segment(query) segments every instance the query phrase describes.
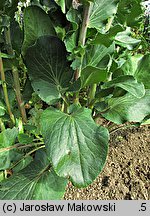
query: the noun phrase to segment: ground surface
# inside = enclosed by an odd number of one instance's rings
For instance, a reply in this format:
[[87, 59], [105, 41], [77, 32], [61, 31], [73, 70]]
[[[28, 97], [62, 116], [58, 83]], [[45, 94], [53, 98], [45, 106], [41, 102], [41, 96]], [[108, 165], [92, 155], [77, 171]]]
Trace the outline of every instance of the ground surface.
[[74, 187], [69, 183], [64, 197], [64, 199], [69, 200], [111, 200], [113, 199], [118, 200], [122, 199], [126, 200], [130, 199], [142, 199], [146, 200], [150, 199], [150, 126], [145, 126], [140, 128], [124, 129], [120, 131], [114, 132], [111, 136], [110, 142], [109, 153], [105, 167], [102, 172], [93, 183], [93, 184], [86, 188], [82, 189], [78, 189]]

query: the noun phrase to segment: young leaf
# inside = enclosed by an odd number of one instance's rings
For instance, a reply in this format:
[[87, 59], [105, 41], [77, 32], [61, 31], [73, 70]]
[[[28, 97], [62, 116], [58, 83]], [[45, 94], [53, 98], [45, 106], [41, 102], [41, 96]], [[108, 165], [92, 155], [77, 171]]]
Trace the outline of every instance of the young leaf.
[[115, 37], [115, 43], [130, 50], [131, 50], [141, 42], [142, 41], [131, 37], [130, 35], [131, 33], [130, 28], [127, 28], [126, 31], [122, 32], [119, 32]]
[[51, 36], [43, 36], [38, 39], [35, 45], [29, 48], [25, 56], [26, 63], [31, 81], [32, 86], [35, 91], [41, 98], [43, 100], [48, 103], [50, 103], [54, 100], [60, 98], [60, 93], [66, 88], [69, 86], [69, 82], [71, 79], [73, 74], [69, 64], [66, 57], [67, 53], [64, 44], [58, 38]]
[[91, 183], [95, 179], [102, 169], [105, 163], [108, 150], [108, 132], [106, 128], [102, 127], [96, 125], [91, 116], [91, 110], [84, 108], [82, 108], [69, 115], [61, 112], [61, 111], [53, 109], [48, 109], [43, 112], [41, 119], [41, 128], [43, 136], [44, 136], [47, 153], [51, 160], [55, 170], [58, 175], [64, 177], [68, 177], [72, 181], [74, 185], [80, 187], [84, 187]]
[[124, 76], [117, 77], [117, 78], [112, 80], [112, 81], [107, 82], [102, 86], [105, 88], [115, 87], [119, 87], [125, 90], [134, 96], [138, 98], [139, 98], [143, 97], [145, 93], [145, 89], [143, 84], [142, 83], [138, 83], [137, 80], [135, 80], [133, 76], [128, 75], [124, 75]]
[[36, 153], [36, 155], [34, 161], [28, 166], [19, 172], [15, 174], [7, 180], [1, 182], [0, 187], [0, 199], [3, 200], [54, 200], [61, 199], [65, 191], [66, 183], [67, 185], [67, 180], [64, 179], [57, 176], [50, 165], [50, 163], [47, 159], [47, 157], [44, 151], [40, 150]]
[[139, 99], [128, 93], [122, 97], [116, 98], [112, 98], [108, 100], [108, 110], [106, 113], [102, 114], [105, 118], [117, 124], [121, 124], [127, 122], [127, 121], [132, 122], [141, 122], [146, 116], [150, 114], [150, 90], [146, 90], [146, 94], [141, 98]]
[[24, 41], [22, 49], [23, 53], [25, 53], [29, 46], [33, 45], [37, 39], [41, 36], [48, 35], [55, 35], [55, 32], [50, 19], [48, 15], [46, 14], [44, 10], [37, 6], [30, 6], [26, 8], [24, 14]]

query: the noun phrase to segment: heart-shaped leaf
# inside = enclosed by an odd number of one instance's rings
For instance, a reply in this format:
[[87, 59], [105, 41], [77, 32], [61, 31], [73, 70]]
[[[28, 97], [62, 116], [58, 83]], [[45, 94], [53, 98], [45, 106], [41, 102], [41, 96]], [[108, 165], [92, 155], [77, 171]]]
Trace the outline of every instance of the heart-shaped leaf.
[[108, 147], [108, 132], [106, 128], [96, 125], [94, 121], [91, 116], [91, 110], [84, 108], [80, 108], [70, 115], [54, 109], [48, 109], [43, 112], [41, 119], [41, 130], [44, 137], [48, 156], [49, 156], [52, 162], [54, 169], [58, 175], [64, 177], [68, 177], [72, 181], [74, 185], [80, 187], [84, 187], [91, 183], [98, 175], [102, 169], [105, 163], [107, 155]]
[[35, 160], [28, 166], [19, 172], [15, 174], [7, 180], [1, 182], [0, 187], [0, 199], [3, 200], [52, 200], [61, 199], [65, 191], [66, 183], [67, 185], [67, 180], [64, 179], [57, 176], [53, 170], [50, 164], [44, 151], [42, 150], [41, 150], [37, 152], [35, 156]]
[[55, 100], [61, 97], [60, 93], [64, 92], [64, 91], [69, 85], [69, 81], [71, 80], [73, 73], [67, 60], [66, 56], [67, 54], [65, 46], [61, 40], [56, 37], [50, 36], [44, 36], [39, 38], [34, 46], [30, 47], [27, 51], [25, 56], [26, 64], [33, 89], [41, 98], [44, 102], [50, 103], [54, 100]]

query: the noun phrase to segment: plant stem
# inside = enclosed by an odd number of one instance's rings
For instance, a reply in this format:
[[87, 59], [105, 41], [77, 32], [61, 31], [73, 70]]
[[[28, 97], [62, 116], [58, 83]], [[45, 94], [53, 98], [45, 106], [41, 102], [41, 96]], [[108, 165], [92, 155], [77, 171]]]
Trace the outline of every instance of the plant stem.
[[10, 33], [10, 28], [9, 27], [5, 27], [4, 29], [4, 33], [5, 37], [6, 47], [8, 54], [13, 55], [14, 53], [13, 49], [12, 48], [11, 40]]
[[16, 96], [17, 101], [18, 103], [18, 107], [19, 107], [23, 122], [24, 123], [28, 122], [27, 121], [26, 113], [23, 100], [22, 99], [20, 88], [19, 76], [17, 68], [13, 66], [12, 68], [12, 72], [14, 81], [14, 85]]
[[116, 132], [122, 129], [130, 128], [135, 127], [137, 127], [133, 124], [129, 125], [121, 125], [120, 127], [113, 129], [110, 131], [108, 132], [111, 134]]
[[[79, 45], [84, 46], [85, 44], [87, 31], [90, 15], [93, 4], [92, 2], [89, 2], [85, 5], [83, 15], [83, 20], [80, 32], [78, 45], [81, 46]], [[81, 56], [81, 63], [80, 68], [75, 71], [75, 80], [77, 80], [81, 75], [82, 64], [83, 60], [83, 56]], [[79, 93], [76, 93], [74, 97], [74, 101], [75, 103], [79, 103]]]
[[[8, 96], [8, 92], [6, 82], [4, 70], [3, 66], [3, 62], [1, 56], [0, 57], [0, 71], [2, 83], [2, 86], [4, 95], [5, 101], [9, 115], [12, 123], [14, 126], [15, 122], [14, 115], [12, 113], [9, 100]], [[1, 50], [0, 52], [1, 54]]]
[[90, 105], [94, 98], [95, 98], [96, 88], [97, 88], [97, 84], [92, 84], [90, 87], [88, 97], [89, 98], [88, 105], [89, 103], [89, 108], [93, 109], [91, 108], [93, 108], [93, 105]]
[[[83, 18], [83, 20], [80, 33], [79, 38], [79, 42], [78, 44], [82, 46], [86, 45], [85, 44], [87, 31], [90, 15], [91, 11], [93, 4], [94, 3], [89, 2], [85, 5], [84, 9]], [[83, 59], [83, 55], [81, 58], [81, 63], [80, 68], [78, 72], [78, 77], [80, 77], [81, 73]]]
[[0, 149], [0, 154], [2, 152], [9, 151], [16, 148], [17, 149], [22, 149], [36, 146], [41, 145], [42, 146], [43, 145], [44, 147], [44, 143], [42, 142], [38, 143], [33, 143], [25, 145], [18, 143], [20, 144], [16, 144], [14, 145], [9, 147], [3, 148]]
[[5, 130], [5, 126], [1, 118], [0, 119], [0, 127], [1, 131], [4, 131]]
[[9, 168], [12, 169], [20, 163], [20, 162], [33, 153], [38, 150], [45, 147], [43, 144], [42, 146], [40, 146], [34, 149], [29, 152], [24, 156], [22, 157], [24, 158], [22, 158], [14, 164], [12, 165], [13, 166]]
[[[12, 68], [13, 79], [14, 81], [14, 85], [16, 96], [16, 97], [22, 118], [23, 123], [26, 123], [27, 121], [26, 113], [23, 100], [22, 101], [22, 97], [20, 89], [20, 85], [19, 76], [18, 70], [14, 65]], [[10, 29], [9, 27], [4, 29], [5, 34], [5, 38], [7, 49], [8, 54], [13, 55], [14, 53], [13, 48], [12, 50], [11, 38], [10, 33]]]

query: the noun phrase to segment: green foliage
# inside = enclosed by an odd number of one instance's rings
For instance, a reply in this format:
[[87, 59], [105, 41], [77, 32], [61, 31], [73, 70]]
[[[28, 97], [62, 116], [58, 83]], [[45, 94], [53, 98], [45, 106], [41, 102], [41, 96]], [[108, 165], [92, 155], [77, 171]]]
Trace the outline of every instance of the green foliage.
[[[64, 177], [68, 177], [76, 186], [80, 187], [84, 187], [91, 183], [97, 176], [102, 169], [104, 165], [106, 159], [108, 148], [108, 134], [107, 129], [97, 126], [91, 117], [91, 110], [81, 108], [69, 115], [54, 109], [49, 109], [44, 111], [41, 118], [41, 128], [45, 143], [48, 156], [51, 158], [54, 168], [57, 174]], [[51, 118], [48, 117], [51, 116]]]
[[41, 7], [35, 6], [30, 6], [25, 9], [24, 16], [24, 41], [22, 49], [24, 53], [26, 52], [27, 48], [35, 43], [37, 39], [41, 36], [48, 35], [55, 35], [55, 32], [51, 23], [51, 21], [45, 11], [40, 8]]
[[44, 151], [38, 151], [35, 156], [35, 158], [33, 162], [28, 166], [7, 180], [1, 183], [0, 188], [0, 199], [14, 200], [27, 199], [33, 200], [42, 199], [57, 199], [55, 200], [62, 198], [64, 191], [66, 186], [67, 180], [64, 179], [57, 176], [53, 170], [48, 160]]
[[[29, 71], [29, 76], [31, 80], [31, 83], [35, 91], [41, 98], [43, 100], [48, 103], [51, 103], [52, 101], [57, 99], [61, 97], [61, 93], [63, 93], [65, 89], [69, 86], [69, 82], [72, 77], [72, 72], [66, 59], [66, 54], [67, 56], [66, 50], [64, 45], [58, 38], [49, 36], [43, 36], [38, 39], [35, 45], [29, 48], [25, 56], [26, 64]], [[48, 96], [47, 92], [51, 93]], [[37, 68], [36, 73], [35, 72], [35, 68]]]
[[[37, 199], [42, 200], [59, 199], [63, 197], [68, 180], [77, 187], [86, 187], [94, 181], [105, 165], [108, 152], [109, 134], [107, 126], [97, 125], [97, 118], [102, 118], [116, 124], [132, 123], [136, 122], [140, 125], [149, 124], [150, 112], [150, 59], [148, 35], [144, 29], [144, 18], [140, 0], [107, 0], [103, 1], [95, 0], [70, 1], [64, 0], [50, 1], [46, 0], [22, 2], [15, 1], [1, 1], [0, 10], [0, 127], [0, 199]], [[7, 175], [7, 169], [12, 172], [11, 176]]]

